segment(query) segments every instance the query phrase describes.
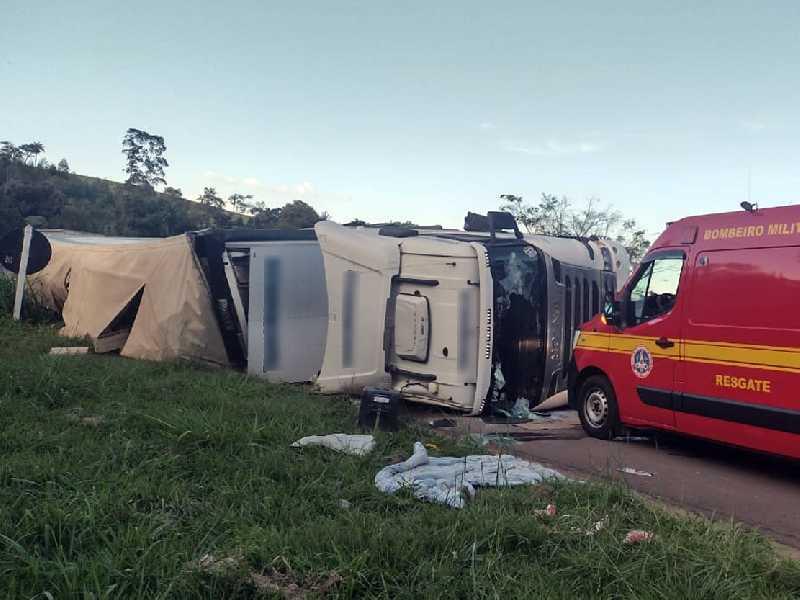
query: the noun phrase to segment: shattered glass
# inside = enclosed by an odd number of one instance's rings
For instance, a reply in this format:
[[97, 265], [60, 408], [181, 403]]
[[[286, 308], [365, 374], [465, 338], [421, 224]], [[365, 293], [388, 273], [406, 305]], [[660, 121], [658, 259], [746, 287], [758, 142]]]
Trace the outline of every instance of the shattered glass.
[[496, 243], [486, 243], [494, 285], [494, 327], [492, 380], [488, 396], [490, 410], [494, 412], [499, 410], [509, 414], [522, 414], [524, 409], [538, 404], [544, 382], [545, 350], [546, 272], [540, 251], [531, 245], [517, 242], [512, 244]]

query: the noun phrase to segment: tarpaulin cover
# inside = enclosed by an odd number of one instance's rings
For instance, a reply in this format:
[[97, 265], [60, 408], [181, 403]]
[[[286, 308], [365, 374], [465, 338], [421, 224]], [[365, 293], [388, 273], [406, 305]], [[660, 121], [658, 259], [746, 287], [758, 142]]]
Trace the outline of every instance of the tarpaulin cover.
[[405, 487], [411, 489], [417, 498], [447, 505], [456, 508], [462, 508], [466, 502], [464, 491], [470, 497], [474, 496], [475, 487], [500, 487], [537, 484], [547, 480], [562, 479], [563, 475], [538, 463], [532, 463], [511, 455], [496, 456], [492, 455], [472, 455], [464, 457], [429, 457], [423, 443], [415, 442], [413, 455], [404, 462], [385, 467], [375, 476], [375, 485], [381, 492], [394, 493]]
[[[62, 313], [64, 324], [61, 335], [97, 340], [128, 307], [129, 314], [133, 309], [135, 317], [120, 350], [123, 356], [153, 360], [187, 359], [226, 365], [228, 361], [218, 324], [214, 315], [208, 289], [187, 236], [183, 235], [162, 239], [137, 240], [45, 232], [52, 246], [52, 260], [46, 268], [31, 278], [31, 286], [45, 304]], [[135, 302], [141, 290], [141, 298], [136, 311]]]

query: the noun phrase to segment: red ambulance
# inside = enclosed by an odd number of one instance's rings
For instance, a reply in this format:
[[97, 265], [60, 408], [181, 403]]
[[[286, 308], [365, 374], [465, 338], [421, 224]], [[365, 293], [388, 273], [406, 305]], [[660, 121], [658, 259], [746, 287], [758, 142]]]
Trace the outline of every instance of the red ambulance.
[[743, 202], [744, 211], [686, 218], [671, 224], [652, 246], [617, 298], [606, 303], [603, 313], [581, 326], [574, 339], [574, 353], [569, 375], [569, 398], [589, 436], [609, 439], [625, 427], [662, 429], [800, 459], [800, 206], [758, 209]]

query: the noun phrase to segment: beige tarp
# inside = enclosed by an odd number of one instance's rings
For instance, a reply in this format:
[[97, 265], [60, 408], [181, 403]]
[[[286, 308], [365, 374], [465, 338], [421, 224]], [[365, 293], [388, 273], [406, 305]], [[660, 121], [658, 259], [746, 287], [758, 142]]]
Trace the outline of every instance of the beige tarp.
[[44, 270], [31, 278], [32, 287], [45, 303], [62, 312], [64, 322], [63, 335], [81, 337], [86, 336], [96, 341], [142, 290], [141, 300], [127, 340], [123, 331], [120, 351], [123, 356], [154, 360], [188, 359], [227, 365], [228, 361], [220, 331], [214, 315], [207, 286], [197, 263], [188, 238], [184, 235], [158, 240], [134, 241], [109, 238], [107, 243], [96, 238], [87, 244], [78, 237], [56, 235], [48, 235], [53, 249], [51, 262]]

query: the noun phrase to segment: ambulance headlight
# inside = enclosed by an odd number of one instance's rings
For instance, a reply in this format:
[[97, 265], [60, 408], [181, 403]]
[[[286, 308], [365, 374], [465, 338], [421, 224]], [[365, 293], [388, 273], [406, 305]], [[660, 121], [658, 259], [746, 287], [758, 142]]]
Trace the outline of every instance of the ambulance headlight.
[[571, 349], [574, 351], [577, 345], [580, 338], [581, 332], [580, 330], [576, 330], [573, 334], [572, 341]]

